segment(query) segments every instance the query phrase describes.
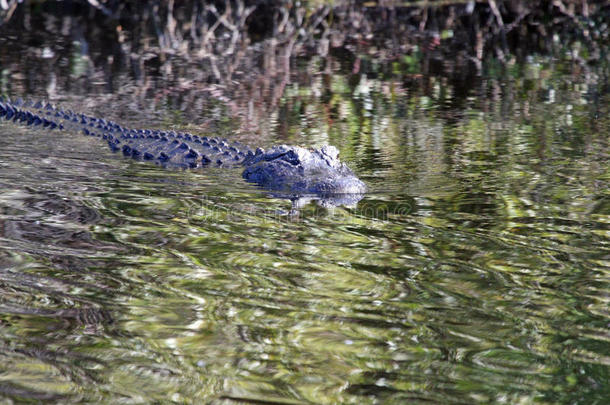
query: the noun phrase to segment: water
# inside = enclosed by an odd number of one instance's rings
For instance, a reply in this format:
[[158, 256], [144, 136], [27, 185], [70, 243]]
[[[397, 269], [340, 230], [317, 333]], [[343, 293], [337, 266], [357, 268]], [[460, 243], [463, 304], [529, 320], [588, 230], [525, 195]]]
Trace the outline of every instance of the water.
[[[172, 94], [158, 98], [106, 93], [93, 85], [85, 95], [67, 86], [71, 78], [54, 77], [60, 105], [138, 126], [185, 128], [200, 134], [212, 132], [251, 143], [335, 144], [345, 159], [371, 189], [357, 207], [326, 209], [311, 204], [291, 213], [291, 204], [242, 181], [239, 170], [171, 171], [114, 155], [98, 140], [74, 134], [49, 133], [0, 123], [0, 395], [7, 401], [135, 403], [442, 403], [605, 403], [610, 396], [610, 243], [609, 100], [603, 67], [580, 68], [543, 58], [517, 63], [499, 71], [490, 68], [467, 85], [445, 76], [414, 77], [373, 66], [356, 73], [333, 61], [322, 74], [316, 60], [297, 66], [276, 105], [250, 105], [250, 109], [195, 105]], [[17, 79], [4, 81], [4, 90], [14, 96], [45, 96], [46, 76], [36, 78], [30, 92]], [[218, 123], [209, 125], [206, 117], [189, 118], [202, 108]], [[6, 66], [5, 75], [18, 77], [13, 66]], [[237, 91], [236, 104], [249, 97]], [[236, 125], [230, 111], [243, 119]]]

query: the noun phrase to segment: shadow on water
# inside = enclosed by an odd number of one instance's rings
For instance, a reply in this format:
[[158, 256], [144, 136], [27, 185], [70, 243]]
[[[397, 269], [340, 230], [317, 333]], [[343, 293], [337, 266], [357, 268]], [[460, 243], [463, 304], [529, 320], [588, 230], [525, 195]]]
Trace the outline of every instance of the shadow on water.
[[[238, 170], [172, 171], [118, 157], [97, 140], [71, 133], [48, 133], [0, 122], [0, 394], [10, 400], [73, 402], [357, 403], [402, 402], [464, 403], [481, 402], [603, 403], [608, 396], [610, 303], [609, 104], [606, 66], [577, 65], [561, 58], [532, 57], [499, 67], [489, 62], [481, 73], [431, 74], [409, 59], [389, 62], [339, 52], [293, 59], [285, 81], [237, 86], [225, 94], [210, 87], [176, 87], [175, 77], [193, 68], [171, 59], [163, 68], [167, 75], [144, 68], [137, 79], [123, 64], [116, 72], [101, 69], [95, 43], [90, 57], [69, 42], [42, 40], [60, 55], [50, 63], [31, 55], [41, 49], [2, 37], [13, 45], [1, 62], [3, 91], [20, 96], [50, 98], [66, 107], [141, 127], [163, 127], [225, 136], [258, 144], [334, 145], [371, 191], [354, 207], [325, 208], [310, 203], [293, 212], [289, 203], [243, 182]], [[82, 61], [88, 74], [73, 74]]]

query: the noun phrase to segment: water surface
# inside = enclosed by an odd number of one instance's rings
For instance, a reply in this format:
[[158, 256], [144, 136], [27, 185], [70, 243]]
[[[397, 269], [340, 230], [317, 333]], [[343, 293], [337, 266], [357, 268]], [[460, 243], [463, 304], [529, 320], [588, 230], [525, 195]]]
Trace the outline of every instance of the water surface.
[[[191, 120], [192, 109], [173, 94], [148, 102], [106, 92], [94, 86], [84, 93], [60, 86], [53, 99], [66, 107], [143, 127], [185, 128], [195, 133], [227, 136], [256, 146], [286, 143], [313, 146], [331, 143], [371, 189], [357, 207], [326, 209], [310, 204], [292, 213], [290, 203], [242, 181], [239, 170], [171, 171], [114, 155], [98, 140], [71, 133], [49, 133], [2, 122], [0, 131], [0, 395], [9, 400], [124, 403], [394, 403], [604, 403], [610, 395], [610, 165], [608, 87], [603, 67], [575, 67], [550, 58], [533, 58], [501, 68], [488, 68], [466, 84], [455, 78], [413, 75], [403, 68], [371, 65], [354, 74], [351, 60], [330, 59], [297, 64], [275, 108], [255, 108], [236, 125], [229, 106], [207, 109], [216, 123], [209, 126], [205, 118]], [[13, 96], [48, 97], [45, 74], [22, 88], [14, 65], [5, 68], [4, 91]]]

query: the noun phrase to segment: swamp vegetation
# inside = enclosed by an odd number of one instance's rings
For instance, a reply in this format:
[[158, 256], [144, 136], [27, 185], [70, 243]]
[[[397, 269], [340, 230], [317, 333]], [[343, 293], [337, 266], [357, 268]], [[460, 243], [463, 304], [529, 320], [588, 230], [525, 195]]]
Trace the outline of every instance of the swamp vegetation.
[[149, 1], [87, 0], [75, 1], [0, 0], [0, 94], [13, 98], [38, 99], [134, 127], [168, 129], [223, 137], [262, 147], [283, 143], [312, 147], [332, 143], [370, 190], [357, 206], [330, 209], [311, 204], [292, 211], [290, 202], [243, 182], [239, 171], [213, 167], [208, 170], [174, 171], [116, 156], [99, 140], [68, 132], [52, 133], [0, 122], [0, 402], [107, 403], [327, 404], [338, 403], [540, 403], [603, 404], [610, 396], [610, 93], [609, 80], [610, 4], [588, 0], [384, 1]]

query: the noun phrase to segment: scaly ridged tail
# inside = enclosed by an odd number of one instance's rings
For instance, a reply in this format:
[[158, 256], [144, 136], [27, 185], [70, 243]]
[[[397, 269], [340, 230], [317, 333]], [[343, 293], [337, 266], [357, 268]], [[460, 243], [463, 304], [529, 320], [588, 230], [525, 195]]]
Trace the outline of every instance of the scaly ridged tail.
[[19, 99], [14, 102], [0, 98], [0, 118], [26, 126], [38, 127], [50, 130], [67, 130], [104, 139], [113, 152], [120, 151], [126, 156], [141, 160], [152, 161], [165, 166], [183, 168], [193, 168], [205, 166], [209, 164], [234, 166], [242, 164], [246, 159], [253, 156], [254, 152], [249, 148], [236, 142], [230, 143], [223, 139], [176, 132], [146, 129], [131, 129], [111, 121], [57, 108], [48, 103], [36, 102], [25, 102]]

